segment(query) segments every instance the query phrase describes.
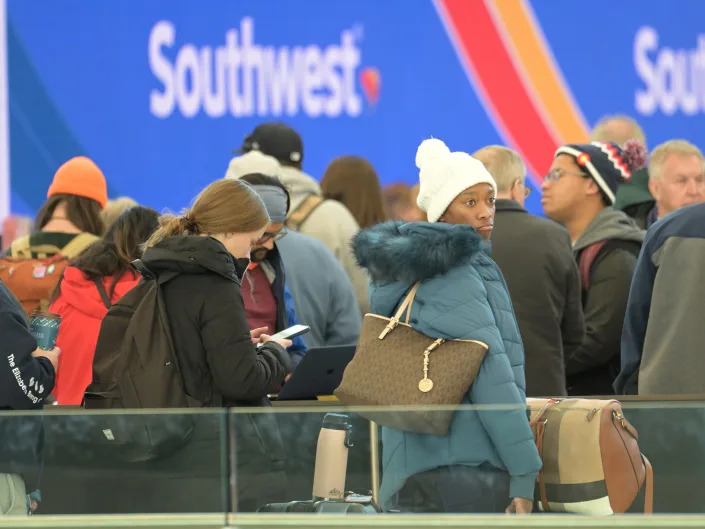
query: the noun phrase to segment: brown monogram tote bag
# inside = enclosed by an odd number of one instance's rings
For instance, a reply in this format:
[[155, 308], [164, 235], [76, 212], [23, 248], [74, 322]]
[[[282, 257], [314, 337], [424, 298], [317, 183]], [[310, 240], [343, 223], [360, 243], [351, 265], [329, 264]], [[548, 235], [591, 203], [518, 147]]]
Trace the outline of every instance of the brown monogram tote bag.
[[460, 404], [477, 375], [488, 348], [487, 344], [472, 340], [448, 340], [431, 338], [413, 329], [408, 323], [413, 302], [420, 283], [416, 283], [392, 319], [373, 314], [367, 314], [364, 319], [361, 334], [354, 357], [345, 370], [342, 381], [334, 394], [347, 406], [400, 406], [409, 407], [409, 411], [382, 412], [362, 412], [361, 415], [385, 427], [425, 434], [446, 435], [454, 413], [452, 409], [423, 409], [432, 406], [455, 406]]

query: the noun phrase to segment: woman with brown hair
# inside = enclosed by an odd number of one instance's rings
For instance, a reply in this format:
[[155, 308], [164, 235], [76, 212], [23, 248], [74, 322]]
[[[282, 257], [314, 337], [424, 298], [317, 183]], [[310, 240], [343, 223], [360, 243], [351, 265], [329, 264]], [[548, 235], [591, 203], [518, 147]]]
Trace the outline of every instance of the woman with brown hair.
[[344, 204], [350, 211], [362, 229], [369, 227], [387, 220], [382, 199], [382, 193], [377, 174], [373, 166], [363, 158], [355, 156], [343, 156], [333, 160], [326, 170], [321, 182], [322, 193], [325, 198], [336, 200]]
[[[186, 393], [206, 405], [234, 405], [238, 402], [266, 405], [267, 394], [275, 392], [293, 366], [286, 348], [292, 345], [288, 340], [272, 341], [268, 335], [257, 333], [251, 336], [246, 317], [241, 290], [241, 281], [249, 266], [251, 249], [262, 237], [270, 221], [262, 200], [248, 184], [235, 180], [220, 180], [206, 187], [196, 199], [192, 207], [181, 215], [164, 215], [159, 219], [160, 227], [147, 242], [141, 262], [157, 279], [166, 274], [175, 276], [163, 285], [164, 300], [174, 339], [175, 351], [180, 364]], [[262, 346], [257, 350], [251, 340], [262, 342]]]
[[159, 215], [153, 208], [135, 207], [124, 211], [112, 225], [102, 240], [95, 243], [69, 264], [57, 286], [50, 309], [52, 313], [59, 314], [62, 318], [56, 345], [66, 352], [60, 358], [54, 394], [59, 404], [80, 405], [85, 390], [92, 378], [92, 363], [101, 323], [111, 305], [136, 285], [140, 277], [130, 263], [141, 255], [141, 246], [157, 228]]
[[[249, 266], [251, 248], [261, 240], [270, 220], [261, 198], [249, 185], [240, 180], [224, 179], [209, 185], [198, 195], [192, 207], [180, 215], [165, 215], [160, 218], [161, 226], [148, 241], [140, 265], [160, 282], [177, 360], [186, 394], [206, 406], [269, 406], [268, 394], [276, 392], [294, 366], [286, 349], [293, 344], [288, 340], [273, 340], [259, 329], [250, 332], [241, 291], [241, 281]], [[285, 499], [280, 490], [287, 478], [283, 473], [283, 445], [275, 418], [269, 414], [237, 414], [232, 421], [237, 436], [238, 510], [255, 510], [259, 505]], [[263, 344], [257, 350], [253, 341]], [[201, 452], [197, 463], [203, 465]]]

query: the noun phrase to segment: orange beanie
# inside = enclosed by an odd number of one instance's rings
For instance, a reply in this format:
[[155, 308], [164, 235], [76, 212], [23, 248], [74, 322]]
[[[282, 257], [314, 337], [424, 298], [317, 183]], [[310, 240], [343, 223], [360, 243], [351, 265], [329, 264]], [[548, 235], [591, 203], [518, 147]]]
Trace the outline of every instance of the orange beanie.
[[108, 201], [106, 180], [102, 171], [91, 159], [83, 156], [77, 156], [69, 160], [59, 167], [48, 190], [47, 198], [60, 194], [74, 195], [89, 198], [98, 202], [103, 209]]

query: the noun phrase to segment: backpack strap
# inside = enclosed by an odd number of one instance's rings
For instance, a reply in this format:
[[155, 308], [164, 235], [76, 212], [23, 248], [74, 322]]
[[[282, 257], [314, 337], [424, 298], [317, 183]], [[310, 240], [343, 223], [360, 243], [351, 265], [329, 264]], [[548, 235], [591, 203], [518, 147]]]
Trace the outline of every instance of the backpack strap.
[[637, 259], [641, 249], [642, 243], [634, 240], [613, 239], [609, 239], [594, 243], [586, 247], [580, 255], [578, 262], [579, 274], [583, 293], [588, 292], [590, 285], [590, 278], [594, 268], [604, 256], [614, 250], [620, 249], [626, 251], [631, 254]]
[[24, 236], [12, 242], [10, 249], [10, 256], [14, 258], [31, 258], [30, 241], [30, 236]]
[[89, 246], [101, 238], [93, 234], [84, 232], [79, 234], [75, 237], [65, 246], [60, 251], [61, 255], [69, 259], [72, 259], [80, 254]]
[[592, 267], [598, 254], [608, 241], [604, 240], [592, 244], [588, 246], [581, 252], [578, 263], [579, 275], [583, 292], [587, 292], [589, 290]]
[[295, 231], [299, 231], [302, 225], [315, 210], [319, 206], [322, 204], [325, 199], [322, 196], [311, 194], [304, 199], [294, 211], [290, 213], [285, 223], [287, 227]]
[[93, 278], [93, 281], [95, 284], [103, 302], [106, 308], [109, 309], [111, 308], [112, 304], [109, 296], [102, 281], [98, 278]]

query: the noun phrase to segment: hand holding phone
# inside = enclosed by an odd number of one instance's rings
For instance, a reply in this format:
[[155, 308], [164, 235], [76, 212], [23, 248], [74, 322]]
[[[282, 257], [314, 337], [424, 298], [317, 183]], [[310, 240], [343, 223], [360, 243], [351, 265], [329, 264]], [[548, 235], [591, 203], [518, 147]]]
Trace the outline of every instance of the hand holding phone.
[[[310, 332], [310, 327], [305, 325], [294, 325], [275, 334], [271, 336], [263, 335], [262, 334], [261, 339], [267, 336], [267, 341], [271, 340], [280, 343], [280, 340], [284, 340], [289, 341], [294, 338]], [[262, 346], [264, 342], [257, 344], [258, 348]], [[281, 344], [285, 347], [290, 347], [292, 344], [287, 345]]]
[[281, 331], [271, 336], [272, 340], [286, 339], [290, 340], [297, 337], [310, 332], [310, 326], [302, 325], [298, 324], [288, 328]]

